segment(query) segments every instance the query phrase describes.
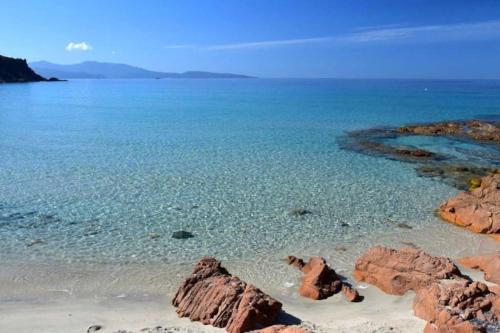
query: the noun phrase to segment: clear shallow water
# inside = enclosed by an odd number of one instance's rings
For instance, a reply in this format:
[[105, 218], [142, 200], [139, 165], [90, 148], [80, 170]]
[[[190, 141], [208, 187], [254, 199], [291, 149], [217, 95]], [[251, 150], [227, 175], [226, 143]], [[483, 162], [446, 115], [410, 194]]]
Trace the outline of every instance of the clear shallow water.
[[[0, 85], [0, 256], [5, 260], [57, 260], [92, 263], [190, 263], [206, 253], [227, 260], [265, 260], [277, 253], [300, 253], [302, 249], [332, 245], [388, 232], [394, 229], [394, 222], [403, 222], [418, 229], [439, 223], [432, 213], [438, 204], [456, 191], [447, 185], [417, 176], [412, 165], [340, 150], [335, 139], [348, 130], [379, 126], [395, 126], [408, 123], [500, 115], [500, 82], [488, 81], [455, 82], [435, 81], [263, 80], [86, 80], [55, 83]], [[171, 239], [171, 233], [181, 229], [191, 231], [196, 237], [186, 240]], [[293, 208], [307, 208], [312, 214], [297, 218], [288, 213]], [[150, 233], [158, 234], [160, 238], [150, 239]], [[43, 242], [29, 246], [35, 239]]]

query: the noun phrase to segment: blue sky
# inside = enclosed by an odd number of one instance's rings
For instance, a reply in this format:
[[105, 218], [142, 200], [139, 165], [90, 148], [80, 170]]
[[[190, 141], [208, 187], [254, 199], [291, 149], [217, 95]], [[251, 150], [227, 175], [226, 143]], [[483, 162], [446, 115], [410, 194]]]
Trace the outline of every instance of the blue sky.
[[123, 0], [49, 1], [3, 0], [0, 15], [0, 54], [25, 58], [29, 61], [45, 60], [57, 63], [74, 63], [89, 60], [126, 63], [156, 70], [169, 71], [201, 70], [238, 73], [267, 77], [403, 78], [487, 78], [500, 79], [500, 0], [445, 1], [405, 0], [384, 1], [258, 0], [210, 0], [184, 1], [152, 0], [131, 1]]

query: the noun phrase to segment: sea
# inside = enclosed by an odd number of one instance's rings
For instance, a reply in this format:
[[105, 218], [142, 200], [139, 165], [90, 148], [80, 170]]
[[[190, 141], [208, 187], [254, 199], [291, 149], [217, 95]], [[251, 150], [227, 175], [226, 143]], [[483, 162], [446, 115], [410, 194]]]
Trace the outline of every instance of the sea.
[[[230, 263], [245, 277], [246, 267], [253, 267], [246, 277], [261, 275], [279, 278], [285, 255], [323, 255], [333, 262], [347, 258], [340, 266], [352, 267], [351, 249], [358, 253], [376, 244], [424, 246], [426, 241], [439, 254], [466, 251], [465, 244], [481, 245], [484, 239], [441, 221], [435, 214], [435, 208], [459, 190], [439, 180], [419, 177], [413, 164], [359, 153], [342, 147], [338, 141], [350, 131], [378, 127], [391, 127], [414, 123], [476, 118], [500, 119], [500, 81], [480, 81], [288, 79], [171, 79], [137, 80], [80, 80], [0, 85], [0, 261], [29, 267], [44, 264], [56, 267], [153, 267], [166, 270], [179, 266], [184, 273], [201, 256], [210, 255]], [[474, 160], [474, 145], [435, 138], [406, 138], [412, 146]], [[187, 231], [191, 237], [178, 239], [171, 236], [178, 231]], [[278, 284], [287, 284], [284, 276]]]

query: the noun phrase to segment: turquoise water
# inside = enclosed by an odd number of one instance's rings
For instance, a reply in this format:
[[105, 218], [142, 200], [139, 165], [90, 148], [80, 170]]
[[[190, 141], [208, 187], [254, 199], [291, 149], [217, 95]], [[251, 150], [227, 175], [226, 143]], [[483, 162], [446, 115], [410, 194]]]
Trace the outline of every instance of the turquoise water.
[[[215, 255], [222, 259], [257, 260], [278, 252], [294, 252], [318, 244], [334, 244], [390, 231], [394, 221], [403, 222], [417, 229], [438, 223], [433, 211], [438, 204], [457, 190], [442, 183], [417, 176], [412, 165], [341, 150], [336, 141], [345, 131], [376, 126], [395, 126], [407, 123], [478, 117], [498, 117], [500, 113], [500, 81], [278, 80], [243, 80], [77, 80], [68, 82], [0, 85], [0, 255], [3, 260], [62, 260], [70, 262], [121, 263], [191, 262], [204, 254]], [[193, 238], [181, 240], [171, 238], [171, 233], [184, 229], [194, 234]], [[313, 213], [296, 218], [289, 213], [293, 208], [305, 208]], [[414, 144], [432, 145], [427, 139], [407, 138]], [[470, 151], [471, 147], [465, 143], [461, 148]]]

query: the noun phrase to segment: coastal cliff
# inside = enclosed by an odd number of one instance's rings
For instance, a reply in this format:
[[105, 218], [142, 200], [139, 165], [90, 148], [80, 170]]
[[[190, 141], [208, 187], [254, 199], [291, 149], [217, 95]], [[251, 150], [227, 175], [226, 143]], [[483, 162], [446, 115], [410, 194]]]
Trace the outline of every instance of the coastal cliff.
[[[0, 83], [12, 83], [29, 82], [33, 82], [48, 81], [48, 80], [39, 75], [32, 70], [28, 65], [25, 59], [19, 59], [2, 56], [0, 54]], [[50, 79], [50, 81], [55, 81], [58, 79]]]

